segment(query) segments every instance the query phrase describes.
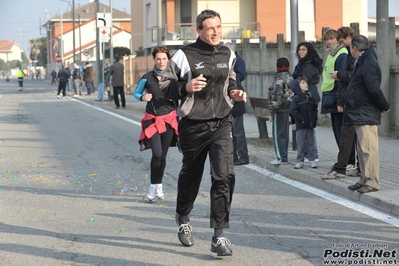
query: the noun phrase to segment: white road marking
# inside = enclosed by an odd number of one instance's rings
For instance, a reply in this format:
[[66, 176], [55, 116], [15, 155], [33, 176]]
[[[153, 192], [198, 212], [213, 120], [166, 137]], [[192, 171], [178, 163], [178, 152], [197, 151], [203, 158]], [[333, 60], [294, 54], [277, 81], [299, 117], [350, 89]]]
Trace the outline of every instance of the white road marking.
[[113, 116], [119, 118], [123, 120], [131, 123], [141, 127], [141, 123], [125, 117], [120, 115], [95, 106], [73, 98], [72, 100], [73, 100], [87, 106], [103, 112]]
[[279, 181], [303, 190], [320, 197], [344, 206], [379, 220], [397, 227], [399, 227], [399, 219], [360, 204], [340, 197], [321, 190], [288, 178], [267, 170], [251, 164], [245, 166], [253, 170]]
[[[390, 224], [394, 226], [399, 227], [399, 219], [394, 217], [375, 210], [360, 204], [337, 196], [321, 190], [288, 178], [267, 170], [251, 164], [244, 166], [253, 170], [279, 181], [303, 190], [320, 197], [331, 201], [372, 217], [386, 223]], [[84, 102], [76, 99], [72, 99], [89, 107], [93, 108], [111, 115], [141, 127], [141, 123], [114, 113]]]

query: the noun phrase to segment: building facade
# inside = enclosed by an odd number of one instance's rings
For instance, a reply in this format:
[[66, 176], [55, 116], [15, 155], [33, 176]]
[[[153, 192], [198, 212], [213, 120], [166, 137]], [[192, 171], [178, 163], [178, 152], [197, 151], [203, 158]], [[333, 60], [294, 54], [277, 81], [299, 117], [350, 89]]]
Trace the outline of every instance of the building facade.
[[[213, 9], [221, 14], [223, 30], [223, 40], [228, 41], [235, 39], [239, 42], [243, 38], [250, 38], [252, 42], [257, 42], [258, 36], [265, 36], [268, 42], [277, 42], [277, 34], [284, 34], [286, 42], [291, 40], [291, 13], [290, 0], [212, 0], [131, 0], [132, 26], [132, 47], [134, 51], [141, 47], [150, 50], [158, 44], [158, 27], [162, 26], [162, 43], [171, 47], [195, 40], [197, 36], [195, 24], [196, 17], [203, 9]], [[304, 31], [306, 40], [313, 41], [320, 40], [323, 27], [337, 28], [355, 22], [360, 24], [361, 34], [367, 34], [368, 30], [367, 17], [367, 0], [337, 0], [332, 2], [323, 0], [298, 0], [298, 25], [299, 31]], [[161, 2], [161, 12], [158, 11], [158, 2]]]
[[[110, 13], [110, 7], [100, 3], [98, 9], [102, 12], [97, 12], [96, 3], [92, 2], [75, 8], [74, 13], [70, 11], [62, 14], [62, 20], [60, 15], [55, 16], [48, 20], [44, 25], [47, 32], [47, 49], [48, 53], [47, 60], [47, 64], [56, 64], [57, 58], [61, 57], [64, 62], [71, 63], [74, 61], [96, 61], [97, 50], [102, 48], [96, 46], [97, 32], [98, 31], [96, 13]], [[112, 24], [113, 46], [119, 46], [131, 48], [131, 17], [128, 13], [113, 9], [112, 14], [113, 19]], [[100, 59], [102, 59], [102, 50], [100, 50]], [[106, 43], [106, 49], [110, 45]]]
[[0, 40], [0, 59], [1, 59], [6, 63], [13, 60], [22, 61], [22, 54], [24, 51], [20, 44], [17, 43], [12, 41], [6, 40]]

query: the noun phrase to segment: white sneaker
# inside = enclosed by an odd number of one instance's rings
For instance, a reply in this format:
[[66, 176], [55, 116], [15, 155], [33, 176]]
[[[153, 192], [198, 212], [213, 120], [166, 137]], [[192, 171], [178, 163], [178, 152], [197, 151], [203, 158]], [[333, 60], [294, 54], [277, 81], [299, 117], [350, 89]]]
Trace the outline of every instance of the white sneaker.
[[157, 184], [156, 187], [157, 185], [156, 190], [156, 196], [158, 199], [162, 199], [163, 201], [164, 197], [165, 197], [163, 192], [163, 188], [162, 184]]
[[147, 195], [147, 200], [151, 201], [149, 202], [155, 201], [156, 197], [157, 184], [150, 184]]
[[315, 161], [310, 161], [309, 164], [310, 167], [314, 169], [317, 168], [317, 165]]
[[276, 158], [277, 159], [275, 159], [271, 161], [270, 160], [270, 164], [275, 165], [279, 165], [282, 164], [280, 165], [287, 164], [289, 163], [287, 162], [285, 162]]
[[80, 97], [80, 96], [76, 94], [74, 95], [72, 96], [74, 97]]
[[57, 99], [61, 98], [60, 97], [60, 95], [57, 95]]
[[66, 97], [63, 97], [63, 99], [66, 99]]
[[295, 164], [297, 165], [294, 166], [294, 169], [299, 169], [304, 168], [304, 163], [303, 162], [299, 162]]
[[319, 158], [316, 158], [314, 162], [319, 162]]

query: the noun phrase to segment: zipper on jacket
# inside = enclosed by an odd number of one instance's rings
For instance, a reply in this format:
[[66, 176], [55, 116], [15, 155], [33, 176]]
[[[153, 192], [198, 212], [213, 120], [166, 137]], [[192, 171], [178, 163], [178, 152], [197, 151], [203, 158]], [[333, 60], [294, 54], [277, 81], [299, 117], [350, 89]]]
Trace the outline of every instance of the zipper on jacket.
[[211, 93], [211, 97], [212, 115], [214, 119], [216, 117], [215, 112], [214, 102], [215, 86], [214, 87], [215, 81], [215, 54], [216, 48], [214, 48], [212, 52], [212, 80]]

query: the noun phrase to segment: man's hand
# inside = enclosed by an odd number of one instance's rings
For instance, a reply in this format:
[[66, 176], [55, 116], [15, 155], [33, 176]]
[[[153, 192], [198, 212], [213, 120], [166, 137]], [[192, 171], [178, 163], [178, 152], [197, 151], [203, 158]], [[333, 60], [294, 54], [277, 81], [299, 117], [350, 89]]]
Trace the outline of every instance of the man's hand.
[[382, 113], [385, 113], [390, 112], [390, 109], [386, 110], [382, 110]]
[[189, 93], [193, 93], [201, 91], [205, 86], [206, 88], [207, 83], [206, 82], [206, 78], [204, 78], [202, 74], [201, 75], [193, 79], [186, 84], [186, 91]]
[[242, 101], [246, 102], [247, 100], [247, 96], [246, 92], [243, 91], [238, 89], [235, 89], [231, 90], [229, 95], [233, 100], [237, 102]]
[[344, 109], [343, 106], [337, 106], [337, 110], [339, 113], [343, 113]]

